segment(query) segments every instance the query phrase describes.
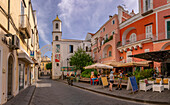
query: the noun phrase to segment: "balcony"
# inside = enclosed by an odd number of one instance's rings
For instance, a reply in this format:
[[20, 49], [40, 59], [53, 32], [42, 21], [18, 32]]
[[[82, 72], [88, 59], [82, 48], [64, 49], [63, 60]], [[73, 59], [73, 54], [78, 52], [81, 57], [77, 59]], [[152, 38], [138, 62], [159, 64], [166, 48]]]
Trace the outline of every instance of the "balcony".
[[31, 36], [31, 26], [29, 21], [27, 15], [20, 15], [19, 18], [19, 28], [20, 32], [24, 39], [29, 39]]
[[112, 40], [113, 39], [113, 35], [112, 34], [109, 38], [109, 39], [104, 40], [103, 44], [102, 45]]
[[136, 50], [137, 50], [137, 47], [142, 48], [144, 43], [149, 43], [155, 41], [157, 39], [156, 36], [157, 35], [151, 35], [148, 37], [147, 38], [144, 32], [144, 34], [138, 35], [136, 37], [136, 41], [133, 41], [133, 42], [128, 39], [124, 39], [121, 43], [120, 40], [117, 44], [117, 48], [120, 52], [127, 51], [127, 49], [130, 49], [132, 52], [133, 48]]
[[137, 34], [136, 41], [132, 42], [131, 43], [129, 39], [125, 39], [121, 42], [120, 40], [117, 44], [117, 48], [120, 52], [127, 51], [127, 49], [130, 49], [132, 52], [133, 48], [136, 50], [137, 50], [137, 47], [142, 48], [143, 46], [143, 44], [153, 42], [158, 42], [168, 40], [170, 39], [166, 38], [167, 37], [165, 32], [161, 32], [157, 34], [152, 34], [149, 38], [148, 36], [147, 38], [145, 33], [138, 35]]

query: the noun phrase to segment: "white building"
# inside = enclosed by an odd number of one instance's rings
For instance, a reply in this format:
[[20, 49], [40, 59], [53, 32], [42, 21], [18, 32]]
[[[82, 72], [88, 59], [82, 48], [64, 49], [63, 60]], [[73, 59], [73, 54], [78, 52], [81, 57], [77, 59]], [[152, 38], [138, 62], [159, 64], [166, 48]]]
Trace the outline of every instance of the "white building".
[[59, 79], [61, 77], [62, 73], [63, 70], [65, 76], [68, 72], [73, 71], [73, 65], [72, 67], [69, 63], [69, 59], [74, 53], [77, 49], [79, 47], [83, 48], [87, 53], [91, 54], [90, 49], [91, 51], [91, 45], [90, 41], [91, 37], [88, 33], [85, 40], [80, 40], [66, 39], [62, 39], [61, 21], [57, 16], [55, 20], [53, 20], [53, 29], [52, 36], [53, 34], [52, 51], [52, 79]]

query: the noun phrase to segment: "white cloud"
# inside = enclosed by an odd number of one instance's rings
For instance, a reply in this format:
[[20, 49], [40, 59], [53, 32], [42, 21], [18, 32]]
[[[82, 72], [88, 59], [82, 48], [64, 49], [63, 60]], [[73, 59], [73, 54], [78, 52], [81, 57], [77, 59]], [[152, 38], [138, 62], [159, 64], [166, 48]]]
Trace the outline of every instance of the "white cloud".
[[[113, 11], [109, 12], [111, 11], [108, 12], [108, 8], [109, 9], [111, 10], [114, 4], [112, 3], [116, 0], [61, 0], [61, 1], [58, 5], [58, 6], [61, 11], [61, 13], [59, 17], [62, 19], [63, 24], [66, 30], [67, 27], [67, 31], [70, 36], [71, 33], [74, 39], [74, 37], [84, 39], [85, 37], [85, 33], [86, 33], [91, 30], [90, 29], [98, 28], [104, 23], [102, 23], [105, 18], [106, 16], [108, 19], [108, 14], [107, 16], [104, 14], [108, 13], [107, 14], [114, 12]], [[69, 36], [65, 35], [63, 36], [67, 37]], [[113, 15], [112, 13], [111, 15]], [[104, 15], [105, 17], [103, 17]], [[95, 31], [97, 31], [96, 29]]]
[[[46, 16], [49, 16], [50, 12], [47, 11], [51, 11], [51, 8], [48, 7], [51, 5], [51, 0], [46, 0], [46, 3], [38, 3], [39, 1], [38, 0], [33, 2], [36, 2], [34, 4], [34, 8], [37, 8], [37, 12], [38, 26], [38, 31], [41, 38], [46, 44], [51, 44], [50, 40], [48, 36], [49, 36], [48, 33], [50, 30], [48, 27], [48, 22], [47, 21], [49, 17]], [[41, 8], [42, 5], [43, 8]]]

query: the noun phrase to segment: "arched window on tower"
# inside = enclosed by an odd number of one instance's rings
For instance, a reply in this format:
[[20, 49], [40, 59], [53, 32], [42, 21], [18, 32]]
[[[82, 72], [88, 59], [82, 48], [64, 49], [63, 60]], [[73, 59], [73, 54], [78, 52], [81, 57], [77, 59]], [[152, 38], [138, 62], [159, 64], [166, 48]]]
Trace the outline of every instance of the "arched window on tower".
[[56, 23], [56, 29], [58, 29], [58, 23]]
[[57, 37], [56, 35], [55, 40], [58, 41], [58, 36]]

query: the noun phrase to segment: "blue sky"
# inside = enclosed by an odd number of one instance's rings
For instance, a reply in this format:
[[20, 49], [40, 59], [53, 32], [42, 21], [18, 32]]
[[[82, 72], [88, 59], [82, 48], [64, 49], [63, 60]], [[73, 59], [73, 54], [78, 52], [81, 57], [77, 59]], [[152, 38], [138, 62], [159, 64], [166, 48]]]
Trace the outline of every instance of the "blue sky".
[[[109, 19], [109, 15], [113, 15], [116, 13], [117, 15], [117, 6], [120, 5], [125, 5], [125, 8], [131, 12], [132, 9], [134, 9], [136, 14], [138, 11], [138, 5], [137, 0], [32, 0], [33, 8], [33, 9], [37, 11], [38, 28], [40, 39], [40, 48], [48, 44], [51, 44], [52, 40], [52, 22], [56, 17], [57, 13], [62, 23], [62, 38], [65, 39], [85, 39], [87, 33], [89, 32], [94, 33]], [[51, 57], [51, 52], [48, 52], [44, 55]]]

